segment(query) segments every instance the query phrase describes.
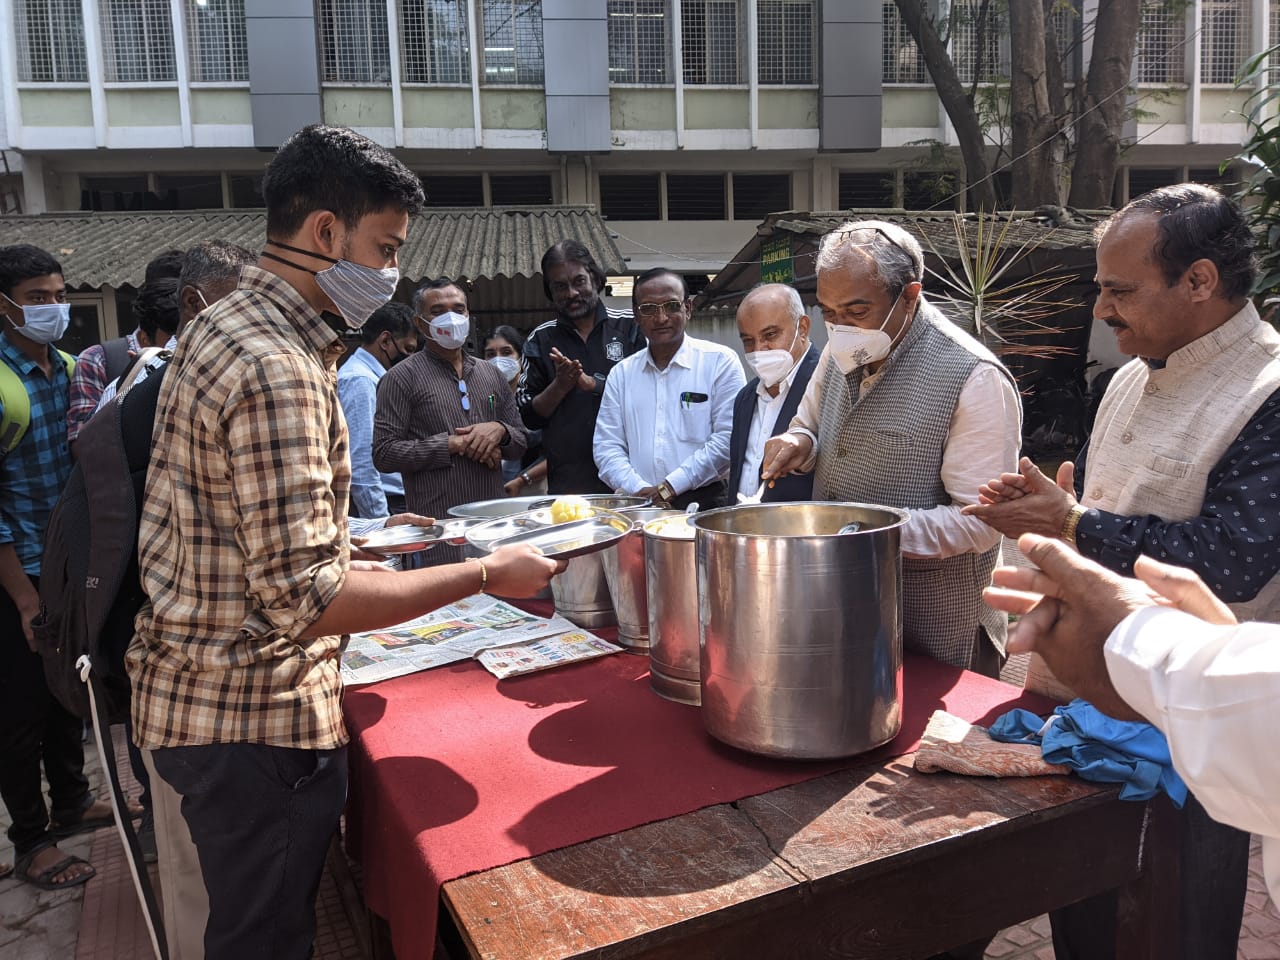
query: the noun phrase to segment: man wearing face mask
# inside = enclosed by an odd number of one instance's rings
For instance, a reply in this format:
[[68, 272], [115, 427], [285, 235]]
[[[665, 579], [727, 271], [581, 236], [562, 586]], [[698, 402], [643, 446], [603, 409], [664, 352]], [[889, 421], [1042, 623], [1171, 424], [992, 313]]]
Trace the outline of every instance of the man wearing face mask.
[[[325, 857], [346, 799], [346, 743], [339, 664], [347, 634], [397, 624], [482, 590], [524, 597], [542, 588], [563, 565], [517, 548], [447, 567], [397, 572], [352, 557], [347, 512], [351, 474], [347, 434], [332, 367], [341, 349], [340, 332], [359, 329], [393, 295], [399, 280], [398, 252], [424, 199], [419, 179], [388, 151], [351, 130], [314, 124], [293, 135], [276, 152], [263, 177], [267, 244], [257, 265], [242, 268], [237, 289], [184, 328], [161, 385], [138, 538], [139, 571], [148, 598], [135, 619], [137, 634], [127, 654], [135, 735], [157, 793], [156, 831], [171, 956], [306, 958], [312, 954], [317, 892]], [[158, 779], [177, 796], [162, 812]]]
[[[733, 409], [733, 426], [730, 443], [730, 494], [749, 499], [760, 492], [762, 461], [766, 439], [787, 430], [817, 366], [819, 354], [809, 338], [809, 318], [805, 313], [799, 293], [784, 284], [763, 284], [746, 293], [737, 311], [737, 323], [747, 365], [756, 374], [736, 396]], [[762, 498], [765, 502], [808, 500], [812, 497], [812, 475], [799, 474], [778, 479], [773, 486], [764, 488]]]
[[[373, 438], [373, 461], [380, 471], [399, 471], [404, 478], [407, 507], [413, 513], [442, 518], [453, 505], [503, 497], [502, 459], [518, 459], [526, 448], [527, 438], [511, 388], [498, 367], [463, 352], [471, 328], [465, 292], [454, 281], [443, 279], [429, 282], [415, 293], [415, 323], [427, 338], [427, 347], [387, 373], [379, 387]], [[435, 565], [461, 559], [462, 548], [440, 544], [422, 554], [425, 564]]]
[[352, 467], [351, 512], [353, 517], [372, 518], [404, 513], [406, 509], [403, 481], [398, 473], [377, 471], [372, 458], [373, 428], [379, 383], [387, 371], [417, 350], [417, 333], [412, 323], [413, 312], [406, 304], [390, 303], [376, 310], [360, 332], [361, 344], [338, 371], [338, 394], [348, 426]]
[[1007, 473], [1017, 461], [1022, 417], [1016, 385], [999, 360], [927, 302], [922, 293], [923, 255], [918, 243], [904, 228], [883, 221], [848, 222], [823, 238], [817, 258], [817, 297], [828, 327], [829, 342], [788, 431], [766, 442], [762, 474], [769, 479], [815, 469], [813, 499], [876, 503], [908, 509], [911, 518], [902, 531], [904, 648], [995, 677], [1002, 666], [1007, 617], [985, 605], [981, 595], [1000, 556], [1000, 535], [961, 513], [963, 506], [977, 501], [979, 487], [998, 463]]
[[[30, 245], [0, 247], [0, 483], [0, 794], [12, 822], [7, 834], [15, 849], [18, 878], [41, 888], [54, 890], [83, 884], [95, 874], [90, 864], [57, 848], [57, 838], [110, 822], [111, 808], [93, 796], [84, 775], [80, 720], [64, 709], [48, 690], [41, 658], [35, 651], [31, 622], [38, 612], [38, 591], [45, 527], [72, 466], [66, 431], [73, 359], [50, 346], [64, 335], [70, 319], [61, 265], [45, 251]], [[47, 808], [40, 785], [43, 766], [53, 810]]]

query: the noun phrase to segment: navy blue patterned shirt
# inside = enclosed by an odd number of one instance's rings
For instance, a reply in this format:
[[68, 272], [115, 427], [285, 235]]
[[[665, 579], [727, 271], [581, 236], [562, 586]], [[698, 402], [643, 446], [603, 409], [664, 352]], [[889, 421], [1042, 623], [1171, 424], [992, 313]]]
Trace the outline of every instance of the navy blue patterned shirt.
[[68, 446], [66, 423], [70, 394], [70, 382], [62, 357], [50, 346], [51, 377], [46, 377], [39, 365], [13, 346], [5, 335], [0, 334], [0, 360], [16, 373], [27, 390], [31, 405], [30, 425], [18, 445], [6, 455], [0, 456], [0, 544], [13, 544], [25, 572], [39, 576], [44, 534], [50, 515], [71, 470], [72, 464]]
[[[1155, 516], [1124, 516], [1090, 508], [1080, 520], [1075, 537], [1080, 553], [1123, 575], [1131, 576], [1134, 561], [1140, 554], [1194, 570], [1223, 602], [1233, 603], [1251, 600], [1280, 568], [1280, 390], [1261, 405], [1209, 474], [1201, 515], [1185, 521], [1169, 522]], [[1082, 497], [1088, 442], [1076, 459], [1076, 497]]]

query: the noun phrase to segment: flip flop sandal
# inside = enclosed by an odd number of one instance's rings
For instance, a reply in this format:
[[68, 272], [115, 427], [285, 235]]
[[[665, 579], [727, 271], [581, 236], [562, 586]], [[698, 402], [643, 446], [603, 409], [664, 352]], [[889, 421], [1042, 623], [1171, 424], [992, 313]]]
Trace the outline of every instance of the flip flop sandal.
[[[98, 817], [86, 818], [82, 814], [80, 818], [72, 821], [50, 821], [49, 834], [56, 839], [63, 839], [83, 833], [113, 826], [115, 822], [114, 816], [109, 813]], [[126, 808], [130, 819], [136, 819], [142, 816], [144, 811], [140, 804], [131, 801]]]
[[[40, 889], [53, 891], [72, 888], [84, 884], [96, 875], [96, 870], [83, 859], [72, 855], [67, 856], [57, 863], [36, 874], [29, 872], [35, 857], [47, 847], [42, 847], [18, 859], [15, 870], [19, 879]], [[81, 864], [89, 867], [89, 872], [63, 882], [55, 882], [52, 878], [68, 868]]]

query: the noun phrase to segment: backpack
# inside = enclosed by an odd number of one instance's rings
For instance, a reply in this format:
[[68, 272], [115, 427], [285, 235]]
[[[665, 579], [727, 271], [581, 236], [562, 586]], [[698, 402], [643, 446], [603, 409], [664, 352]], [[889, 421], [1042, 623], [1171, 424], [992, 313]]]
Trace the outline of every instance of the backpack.
[[161, 368], [117, 398], [83, 425], [77, 441], [77, 461], [49, 520], [45, 535], [40, 584], [41, 608], [33, 626], [51, 692], [72, 714], [91, 720], [89, 697], [76, 665], [82, 655], [88, 655], [105, 691], [109, 715], [121, 719], [128, 706], [129, 684], [123, 658], [134, 634], [134, 618], [146, 598], [141, 584], [137, 558], [138, 527], [159, 389], [165, 369]]
[[[15, 371], [6, 363], [0, 362], [0, 456], [6, 455], [18, 446], [30, 425], [31, 413], [30, 398], [25, 385]], [[76, 360], [72, 355], [59, 350], [58, 354], [64, 364], [69, 380], [73, 376]]]
[[105, 378], [103, 383], [110, 383], [122, 375], [132, 362], [133, 356], [128, 339], [123, 337], [110, 340], [102, 344], [104, 356]]

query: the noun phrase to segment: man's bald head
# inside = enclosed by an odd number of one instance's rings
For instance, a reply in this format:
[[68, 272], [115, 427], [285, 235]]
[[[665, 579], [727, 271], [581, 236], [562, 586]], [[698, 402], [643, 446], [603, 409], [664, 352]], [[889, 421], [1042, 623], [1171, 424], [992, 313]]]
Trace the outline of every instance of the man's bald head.
[[737, 311], [737, 321], [744, 352], [774, 349], [787, 350], [804, 342], [808, 336], [809, 322], [800, 295], [795, 289], [785, 284], [772, 283], [756, 286], [745, 295]]

